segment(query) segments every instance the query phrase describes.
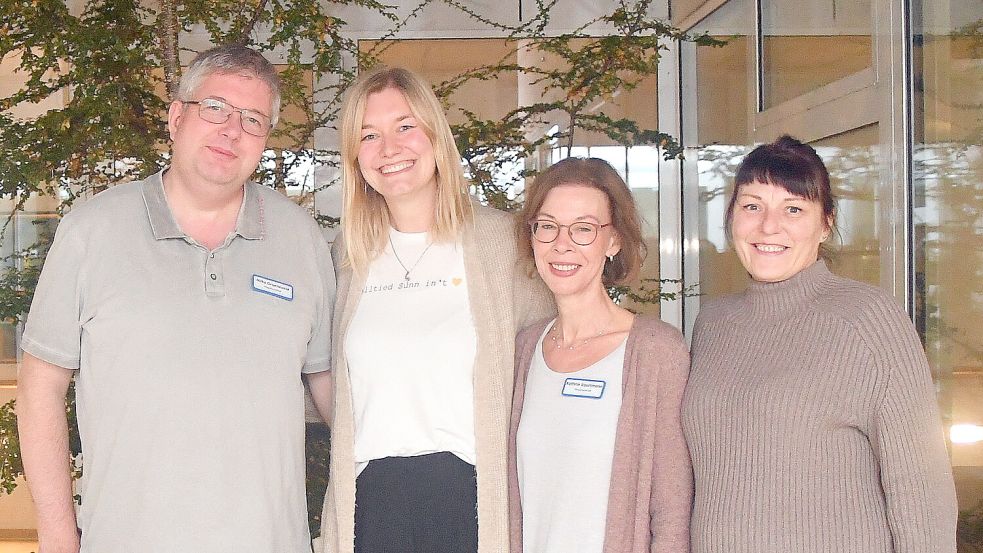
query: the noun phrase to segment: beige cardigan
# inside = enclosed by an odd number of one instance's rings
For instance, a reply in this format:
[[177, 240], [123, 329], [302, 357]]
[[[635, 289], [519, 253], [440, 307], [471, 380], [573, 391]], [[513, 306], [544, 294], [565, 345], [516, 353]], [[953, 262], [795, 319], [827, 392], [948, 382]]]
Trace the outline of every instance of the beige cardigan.
[[[690, 459], [680, 423], [680, 407], [689, 369], [689, 357], [686, 346], [679, 331], [655, 317], [639, 315], [635, 319], [627, 340], [622, 381], [623, 400], [617, 424], [606, 520], [603, 553], [689, 553], [689, 525], [693, 492], [693, 480]], [[523, 405], [526, 379], [537, 342], [549, 321], [542, 321], [522, 331], [516, 339], [516, 381], [509, 435], [509, 492], [512, 553], [522, 553], [522, 521], [515, 452], [516, 435]]]
[[[539, 277], [531, 278], [518, 266], [514, 220], [511, 214], [476, 205], [474, 222], [465, 228], [462, 239], [470, 305], [478, 338], [474, 375], [474, 405], [479, 553], [504, 553], [508, 550], [509, 536], [507, 501], [506, 447], [513, 381], [514, 338], [518, 330], [530, 322], [546, 315], [553, 309], [549, 294]], [[331, 453], [329, 482], [322, 515], [321, 538], [324, 553], [350, 553], [354, 547], [355, 477], [354, 444], [354, 423], [350, 384], [344, 349], [344, 338], [357, 307], [364, 281], [354, 276], [350, 268], [341, 268], [343, 245], [340, 238], [334, 251], [338, 273], [336, 308], [333, 323], [333, 369], [335, 398], [331, 431]]]

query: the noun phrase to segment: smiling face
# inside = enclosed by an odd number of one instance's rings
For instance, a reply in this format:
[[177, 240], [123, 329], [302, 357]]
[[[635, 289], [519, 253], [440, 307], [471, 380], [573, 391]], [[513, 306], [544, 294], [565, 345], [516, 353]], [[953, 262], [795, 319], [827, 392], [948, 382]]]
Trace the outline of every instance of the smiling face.
[[[266, 145], [266, 137], [259, 137], [248, 134], [242, 130], [239, 113], [234, 113], [223, 123], [213, 123], [203, 120], [199, 115], [199, 105], [174, 101], [169, 108], [168, 127], [173, 142], [171, 168], [190, 186], [203, 185], [242, 186], [256, 169]], [[214, 73], [207, 76], [194, 92], [192, 99], [198, 101], [208, 98], [218, 99], [240, 108], [254, 111], [269, 116], [271, 111], [272, 95], [269, 87], [261, 79], [235, 74]]]
[[745, 268], [754, 280], [760, 282], [778, 282], [788, 279], [817, 261], [820, 244], [828, 237], [832, 221], [824, 219], [822, 206], [819, 202], [797, 196], [776, 185], [755, 181], [743, 185], [738, 188], [731, 226], [731, 235], [736, 252]]
[[388, 88], [367, 96], [361, 127], [360, 141], [357, 156], [358, 166], [364, 178], [373, 189], [385, 198], [387, 203], [434, 198], [436, 191], [436, 164], [432, 142], [415, 116], [402, 92], [394, 88]]
[[621, 246], [612, 226], [599, 229], [595, 241], [587, 246], [578, 245], [571, 240], [567, 225], [583, 222], [605, 225], [611, 223], [610, 205], [605, 193], [593, 187], [575, 184], [563, 184], [550, 190], [536, 216], [536, 220], [547, 221], [563, 226], [554, 242], [544, 243], [532, 238], [532, 245], [535, 263], [540, 276], [557, 298], [586, 292], [593, 293], [599, 288], [603, 288], [602, 275], [607, 255], [616, 255]]

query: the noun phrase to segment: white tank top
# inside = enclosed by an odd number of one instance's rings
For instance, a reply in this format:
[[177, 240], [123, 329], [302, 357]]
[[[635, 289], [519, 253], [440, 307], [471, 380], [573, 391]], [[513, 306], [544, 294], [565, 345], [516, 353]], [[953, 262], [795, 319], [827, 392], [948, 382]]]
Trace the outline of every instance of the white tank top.
[[609, 354], [589, 367], [570, 373], [553, 372], [547, 365], [543, 355], [543, 334], [535, 350], [527, 378], [523, 407], [517, 433], [517, 468], [523, 518], [523, 551], [539, 553], [598, 553], [602, 551], [616, 430], [622, 399], [622, 382], [625, 342]]

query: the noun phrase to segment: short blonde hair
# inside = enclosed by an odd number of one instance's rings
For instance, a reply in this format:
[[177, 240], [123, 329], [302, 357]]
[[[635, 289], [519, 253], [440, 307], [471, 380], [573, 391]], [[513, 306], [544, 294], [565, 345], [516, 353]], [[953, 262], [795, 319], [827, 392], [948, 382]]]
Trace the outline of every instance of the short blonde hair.
[[434, 241], [451, 241], [457, 239], [464, 225], [472, 221], [473, 213], [460, 156], [442, 107], [427, 82], [406, 68], [380, 66], [363, 73], [347, 91], [340, 118], [341, 150], [343, 186], [343, 211], [341, 224], [346, 246], [346, 264], [359, 274], [365, 274], [370, 262], [384, 250], [390, 224], [390, 215], [384, 198], [367, 183], [359, 167], [357, 157], [361, 140], [361, 127], [367, 99], [370, 95], [388, 89], [396, 89], [403, 94], [414, 116], [432, 144], [436, 165], [437, 199], [431, 236]]

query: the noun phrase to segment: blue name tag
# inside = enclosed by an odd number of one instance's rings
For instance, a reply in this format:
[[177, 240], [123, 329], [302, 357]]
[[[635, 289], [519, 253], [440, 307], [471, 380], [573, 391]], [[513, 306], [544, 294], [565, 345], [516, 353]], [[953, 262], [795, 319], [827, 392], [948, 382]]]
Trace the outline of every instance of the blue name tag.
[[599, 399], [602, 397], [606, 385], [606, 381], [574, 378], [566, 378], [561, 392], [563, 396]]
[[294, 297], [294, 289], [292, 285], [269, 278], [254, 274], [252, 277], [252, 289], [258, 292], [266, 294], [286, 300], [292, 301]]

